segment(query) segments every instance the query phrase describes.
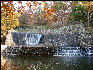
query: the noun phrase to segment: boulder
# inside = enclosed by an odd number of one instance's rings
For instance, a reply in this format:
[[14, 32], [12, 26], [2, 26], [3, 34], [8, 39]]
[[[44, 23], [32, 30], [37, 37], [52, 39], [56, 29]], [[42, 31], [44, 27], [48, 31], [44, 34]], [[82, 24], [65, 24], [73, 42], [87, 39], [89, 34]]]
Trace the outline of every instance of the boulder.
[[44, 43], [45, 47], [53, 47], [53, 45], [51, 43], [47, 42]]

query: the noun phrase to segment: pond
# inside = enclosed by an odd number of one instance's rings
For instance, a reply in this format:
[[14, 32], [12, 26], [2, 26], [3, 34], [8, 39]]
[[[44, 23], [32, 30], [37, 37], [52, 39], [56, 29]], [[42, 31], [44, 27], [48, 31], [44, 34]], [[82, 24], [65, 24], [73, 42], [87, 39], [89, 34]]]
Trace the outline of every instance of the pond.
[[[49, 56], [51, 55], [43, 56], [38, 56], [24, 55], [9, 55], [5, 56], [7, 55], [2, 55], [2, 57], [5, 61], [5, 63], [2, 67], [2, 70], [93, 70], [93, 57], [91, 56]], [[1, 61], [3, 61], [2, 59]]]

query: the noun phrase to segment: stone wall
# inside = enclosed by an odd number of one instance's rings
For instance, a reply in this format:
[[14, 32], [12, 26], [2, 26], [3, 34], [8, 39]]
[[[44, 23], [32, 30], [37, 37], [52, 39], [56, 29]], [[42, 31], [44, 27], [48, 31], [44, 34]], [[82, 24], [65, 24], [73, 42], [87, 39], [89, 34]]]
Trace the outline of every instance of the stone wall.
[[68, 34], [70, 33], [62, 33], [60, 34], [48, 34], [44, 36], [43, 41], [44, 42], [48, 42], [52, 44], [52, 45], [56, 47], [59, 46], [57, 47], [64, 46], [79, 46], [80, 42], [78, 38], [80, 34], [76, 33]]
[[[49, 43], [54, 46], [56, 47], [59, 46], [57, 47], [62, 46], [78, 46], [83, 45], [84, 46], [93, 45], [93, 33], [92, 33], [85, 31], [84, 26], [80, 24], [74, 24], [76, 25], [65, 26], [57, 28], [51, 29], [35, 29], [27, 30], [26, 32], [34, 33], [38, 33], [43, 35], [43, 37], [41, 39], [40, 43]], [[7, 35], [6, 44], [10, 45], [12, 45], [8, 42], [11, 41], [13, 42], [11, 33]], [[22, 32], [24, 31], [22, 30], [21, 30]]]

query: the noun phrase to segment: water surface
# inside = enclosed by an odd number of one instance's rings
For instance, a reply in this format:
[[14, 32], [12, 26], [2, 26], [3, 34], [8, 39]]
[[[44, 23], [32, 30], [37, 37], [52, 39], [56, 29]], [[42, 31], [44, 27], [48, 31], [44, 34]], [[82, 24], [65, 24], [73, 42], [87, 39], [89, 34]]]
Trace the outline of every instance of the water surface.
[[74, 57], [68, 56], [36, 56], [24, 55], [20, 56], [16, 55], [9, 55], [7, 56], [3, 55], [3, 57], [6, 61], [6, 62], [3, 68], [5, 68], [9, 70], [93, 70], [93, 57], [92, 56], [86, 57], [88, 56], [75, 56], [77, 57], [73, 56]]

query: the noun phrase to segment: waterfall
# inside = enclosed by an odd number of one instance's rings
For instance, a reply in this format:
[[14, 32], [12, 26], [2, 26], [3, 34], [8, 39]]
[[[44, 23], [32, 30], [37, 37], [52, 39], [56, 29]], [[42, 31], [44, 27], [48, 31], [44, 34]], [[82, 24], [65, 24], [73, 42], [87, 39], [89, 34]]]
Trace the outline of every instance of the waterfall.
[[32, 33], [20, 32], [13, 32], [12, 34], [13, 40], [16, 45], [38, 45], [42, 36], [41, 34], [36, 33]]
[[41, 34], [37, 34], [29, 33], [24, 34], [26, 35], [25, 38], [26, 44], [29, 45], [35, 45], [39, 44], [41, 36]]

